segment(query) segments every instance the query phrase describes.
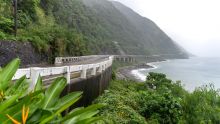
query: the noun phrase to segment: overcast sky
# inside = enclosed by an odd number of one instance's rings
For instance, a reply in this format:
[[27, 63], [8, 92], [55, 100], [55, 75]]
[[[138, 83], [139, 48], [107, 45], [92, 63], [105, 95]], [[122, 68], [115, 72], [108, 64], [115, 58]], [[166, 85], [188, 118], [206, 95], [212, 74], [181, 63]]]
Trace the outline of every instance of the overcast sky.
[[220, 0], [116, 0], [128, 6], [141, 15], [148, 18], [152, 20], [163, 30], [174, 40], [177, 42], [187, 50], [192, 53], [199, 56], [213, 57], [220, 56]]

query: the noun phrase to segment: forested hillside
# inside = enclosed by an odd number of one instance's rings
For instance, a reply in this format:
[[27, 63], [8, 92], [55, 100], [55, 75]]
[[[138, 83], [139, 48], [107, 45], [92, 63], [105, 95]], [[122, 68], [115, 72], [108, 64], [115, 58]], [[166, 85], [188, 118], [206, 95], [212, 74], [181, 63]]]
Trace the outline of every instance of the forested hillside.
[[102, 0], [24, 0], [18, 0], [18, 30], [17, 37], [13, 36], [13, 29], [14, 25], [13, 20], [13, 4], [7, 0], [0, 0], [0, 39], [5, 40], [22, 41], [24, 42], [29, 41], [34, 45], [39, 52], [46, 53], [52, 58], [56, 56], [78, 55], [93, 54], [119, 54], [119, 51], [123, 51], [127, 54], [144, 54], [148, 55], [163, 54], [178, 54], [182, 53], [178, 46], [162, 31], [150, 20], [139, 15], [130, 9], [117, 2]]

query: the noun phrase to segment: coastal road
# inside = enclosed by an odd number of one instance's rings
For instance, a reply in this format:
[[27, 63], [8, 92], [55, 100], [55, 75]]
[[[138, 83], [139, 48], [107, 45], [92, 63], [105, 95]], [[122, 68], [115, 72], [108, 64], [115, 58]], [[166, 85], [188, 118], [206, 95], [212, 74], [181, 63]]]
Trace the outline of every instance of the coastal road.
[[98, 63], [108, 59], [109, 55], [105, 55], [107, 56], [101, 56], [91, 57], [83, 60], [75, 61], [77, 62], [66, 63], [59, 65], [50, 64], [46, 63], [34, 64], [30, 65], [26, 65], [25, 68], [32, 67], [58, 67], [62, 66], [77, 65], [82, 65], [87, 64]]

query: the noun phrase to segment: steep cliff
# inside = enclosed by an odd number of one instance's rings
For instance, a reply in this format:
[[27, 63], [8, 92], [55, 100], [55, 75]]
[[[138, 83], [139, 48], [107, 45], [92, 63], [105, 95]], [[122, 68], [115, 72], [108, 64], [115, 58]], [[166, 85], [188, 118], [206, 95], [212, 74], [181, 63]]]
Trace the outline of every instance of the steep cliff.
[[42, 0], [38, 1], [34, 0], [18, 0], [18, 32], [17, 37], [13, 37], [13, 14], [7, 10], [8, 8], [13, 9], [11, 3], [4, 0], [0, 0], [0, 4], [5, 6], [0, 6], [0, 39], [22, 41], [29, 41], [36, 47], [38, 51], [45, 53], [50, 53], [49, 58], [53, 58], [56, 56], [69, 56], [91, 54], [129, 54], [150, 55], [167, 54], [182, 57], [186, 57], [186, 52], [180, 47], [156, 25], [153, 21], [141, 16], [129, 8], [120, 3], [106, 0], [60, 0]]
[[113, 1], [99, 0], [83, 0], [85, 5], [90, 8], [96, 13], [96, 17], [102, 20], [102, 24], [111, 35], [111, 37], [110, 37], [113, 41], [117, 41], [127, 54], [151, 54], [149, 55], [156, 54], [178, 54], [183, 53], [183, 52], [177, 44], [168, 36], [152, 21], [146, 18], [141, 16], [129, 8], [118, 2]]

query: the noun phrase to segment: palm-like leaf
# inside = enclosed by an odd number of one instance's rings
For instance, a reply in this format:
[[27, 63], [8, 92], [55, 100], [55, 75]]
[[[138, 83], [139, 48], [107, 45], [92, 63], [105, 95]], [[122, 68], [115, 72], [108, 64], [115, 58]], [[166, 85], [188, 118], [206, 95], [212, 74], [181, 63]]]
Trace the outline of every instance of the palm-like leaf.
[[42, 90], [43, 88], [43, 84], [41, 76], [39, 76], [37, 82], [35, 86], [34, 91]]
[[1, 70], [3, 71], [0, 71], [0, 91], [4, 91], [7, 87], [9, 83], [7, 82], [11, 81], [12, 78], [16, 72], [19, 67], [20, 61], [19, 59], [15, 59], [12, 61]]
[[25, 76], [22, 77], [14, 83], [12, 83], [11, 79], [16, 72], [19, 66], [20, 60], [16, 59], [11, 62], [4, 68], [0, 72], [0, 86], [1, 96], [3, 90], [3, 96], [0, 102], [0, 124], [6, 124], [11, 123], [11, 120], [5, 115], [9, 115], [16, 120], [21, 121], [22, 108], [24, 105], [30, 108], [27, 123], [35, 124], [42, 123], [40, 124], [49, 123], [63, 123], [70, 124], [74, 123], [79, 124], [85, 124], [95, 122], [101, 118], [97, 117], [93, 117], [99, 112], [96, 110], [104, 105], [93, 105], [86, 108], [77, 108], [70, 112], [70, 113], [63, 117], [61, 113], [79, 100], [82, 96], [82, 92], [76, 92], [70, 93], [60, 99], [60, 95], [67, 84], [66, 79], [62, 77], [63, 78], [57, 78], [51, 85], [47, 90], [43, 89], [43, 84], [42, 79], [43, 78], [39, 77], [34, 90], [27, 94], [28, 88], [28, 84], [27, 84]]
[[75, 121], [74, 122], [76, 123], [77, 121], [81, 121], [89, 118], [93, 116], [98, 113], [97, 109], [101, 108], [105, 105], [101, 104], [94, 104], [96, 105], [92, 105], [88, 107], [87, 108], [74, 110], [65, 116], [61, 121], [62, 123], [64, 122], [68, 122], [71, 118], [71, 122]]
[[19, 118], [21, 115], [21, 111], [20, 111], [24, 105], [29, 106], [30, 108], [29, 116], [31, 116], [36, 110], [40, 104], [40, 101], [35, 100], [35, 101], [32, 100], [44, 91], [42, 90], [37, 92], [31, 93], [28, 95], [22, 98], [19, 102], [15, 102], [12, 106], [7, 108], [8, 109], [1, 113], [0, 114], [0, 122], [3, 124], [7, 124], [11, 122], [9, 118], [6, 117], [6, 114], [8, 114], [13, 117], [15, 118]]
[[52, 107], [58, 100], [59, 97], [61, 93], [65, 87], [67, 83], [66, 84], [66, 79], [61, 77], [62, 78], [57, 78], [47, 90], [46, 90], [44, 99], [42, 104], [42, 108], [44, 109]]
[[19, 94], [17, 95], [12, 96], [6, 100], [4, 100], [4, 101], [0, 103], [0, 112], [2, 112], [6, 109], [12, 105], [13, 105], [16, 100], [20, 95]]
[[50, 109], [55, 110], [54, 114], [53, 114], [47, 118], [46, 118], [43, 120], [42, 120], [41, 124], [42, 124], [46, 123], [50, 121], [55, 117], [57, 116], [62, 112], [68, 108], [76, 102], [81, 98], [82, 92], [75, 92], [71, 93], [67, 95], [60, 99], [59, 100], [57, 104], [52, 108]]
[[[89, 111], [85, 112], [73, 117], [70, 119], [64, 122], [64, 124], [91, 124], [89, 122], [93, 120], [94, 121], [92, 117], [98, 113], [99, 111], [92, 110], [94, 111]], [[99, 119], [101, 119], [100, 117]], [[99, 121], [98, 119], [97, 121]]]
[[64, 123], [65, 124], [74, 124], [72, 123], [77, 124], [90, 124], [98, 122], [104, 119], [101, 117], [94, 117], [90, 116], [89, 118], [85, 119], [82, 120], [75, 123], [74, 123], [73, 119], [71, 119]]
[[24, 94], [25, 96], [28, 90], [28, 86], [29, 86], [26, 81], [26, 76], [24, 76], [22, 77], [15, 82], [14, 85], [10, 86], [5, 92], [5, 94], [4, 92], [5, 96], [8, 96], [16, 94], [21, 93], [22, 97]]
[[76, 102], [81, 98], [82, 94], [82, 92], [72, 92], [74, 93], [69, 93], [69, 94], [59, 99], [59, 100], [55, 106], [54, 108], [55, 108], [58, 113], [62, 112], [68, 108], [70, 106]]

